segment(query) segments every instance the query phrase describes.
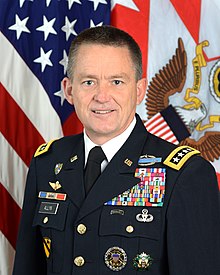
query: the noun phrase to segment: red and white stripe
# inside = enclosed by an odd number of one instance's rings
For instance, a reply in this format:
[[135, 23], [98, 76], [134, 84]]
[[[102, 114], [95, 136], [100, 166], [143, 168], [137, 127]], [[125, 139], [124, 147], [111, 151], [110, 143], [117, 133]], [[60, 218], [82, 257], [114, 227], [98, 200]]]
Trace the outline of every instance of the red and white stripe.
[[145, 123], [145, 126], [148, 131], [153, 134], [163, 139], [175, 144], [179, 144], [179, 142], [171, 129], [163, 117], [160, 113], [158, 113], [155, 115]]
[[24, 62], [10, 42], [6, 38], [0, 31], [0, 56], [1, 64], [4, 64], [4, 70], [1, 70], [0, 95], [0, 152], [1, 156], [0, 167], [0, 274], [11, 274], [12, 265], [15, 249], [17, 234], [23, 199], [26, 177], [29, 164], [33, 153], [40, 144], [53, 138], [61, 137], [63, 135], [60, 121], [58, 115], [51, 106], [49, 99], [41, 84]]

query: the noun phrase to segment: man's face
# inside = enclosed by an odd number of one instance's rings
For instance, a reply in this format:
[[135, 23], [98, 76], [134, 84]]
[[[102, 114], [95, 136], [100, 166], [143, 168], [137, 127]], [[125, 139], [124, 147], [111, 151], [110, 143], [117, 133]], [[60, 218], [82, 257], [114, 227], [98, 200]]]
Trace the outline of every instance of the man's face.
[[74, 104], [75, 109], [78, 117], [84, 126], [87, 134], [92, 141], [98, 144], [102, 144], [122, 133], [129, 125], [133, 119], [136, 109], [136, 105], [142, 101], [145, 94], [146, 82], [144, 78], [136, 82], [135, 73], [135, 69], [130, 56], [129, 50], [125, 47], [116, 47], [90, 44], [80, 46], [76, 58], [73, 70], [73, 80], [66, 78], [62, 81], [66, 98], [70, 104]]

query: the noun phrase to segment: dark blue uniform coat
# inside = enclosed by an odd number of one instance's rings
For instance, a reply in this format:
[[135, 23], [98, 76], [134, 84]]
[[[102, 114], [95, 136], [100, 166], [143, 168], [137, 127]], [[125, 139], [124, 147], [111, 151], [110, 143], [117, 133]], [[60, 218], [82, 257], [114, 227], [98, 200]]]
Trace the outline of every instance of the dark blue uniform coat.
[[[220, 275], [220, 218], [218, 200], [218, 190], [215, 172], [212, 165], [199, 156], [191, 156], [178, 171], [163, 164], [163, 160], [174, 150], [175, 146], [156, 137], [147, 132], [138, 115], [136, 126], [128, 139], [104, 170], [87, 197], [85, 197], [84, 184], [84, 147], [83, 134], [63, 138], [54, 142], [47, 152], [33, 158], [29, 171], [27, 182], [14, 267], [13, 275], [81, 275], [109, 275], [113, 274], [128, 275], [140, 274], [159, 275]], [[165, 199], [162, 207], [124, 206], [105, 205], [106, 202], [137, 185], [140, 180], [134, 176], [140, 156], [147, 154], [162, 158], [162, 161], [145, 167], [157, 167], [166, 169]], [[127, 262], [124, 268], [119, 271], [113, 271], [106, 265], [104, 257], [107, 250], [113, 247], [123, 248], [127, 256]], [[134, 268], [133, 259], [143, 252], [153, 258], [152, 264], [147, 271], [139, 271]], [[65, 200], [48, 199], [38, 197], [40, 191], [59, 193], [67, 195]], [[139, 222], [136, 217], [143, 209], [147, 209], [154, 218], [152, 222]], [[42, 201], [47, 207], [49, 202], [58, 207], [56, 214], [49, 214], [41, 213]], [[86, 227], [86, 233], [78, 234], [77, 227], [80, 223]], [[51, 240], [47, 248], [47, 258], [43, 244], [43, 238]], [[54, 191], [49, 182], [57, 183], [57, 180], [62, 187]], [[79, 256], [83, 258], [83, 263], [76, 265], [73, 260]], [[56, 163], [60, 169], [60, 173], [55, 172]], [[126, 226], [132, 226], [133, 230], [128, 231]]]

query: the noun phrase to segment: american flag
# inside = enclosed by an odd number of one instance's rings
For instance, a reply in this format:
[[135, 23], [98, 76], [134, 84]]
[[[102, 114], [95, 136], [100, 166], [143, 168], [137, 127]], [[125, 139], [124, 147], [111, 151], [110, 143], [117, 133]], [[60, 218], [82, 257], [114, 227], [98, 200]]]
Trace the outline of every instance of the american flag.
[[[183, 106], [185, 90], [193, 85], [193, 71], [191, 63], [195, 54], [195, 47], [204, 40], [208, 40], [210, 46], [206, 48], [205, 53], [206, 66], [201, 69], [206, 82], [202, 84], [201, 90], [207, 93], [207, 97], [201, 96], [202, 100], [206, 100], [206, 109], [210, 111], [207, 116], [216, 115], [216, 122], [218, 114], [215, 110], [219, 109], [219, 95], [218, 91], [209, 92], [210, 75], [211, 69], [216, 71], [218, 75], [220, 54], [219, 22], [220, 4], [218, 0], [187, 0], [183, 1], [173, 0], [40, 0], [0, 0], [0, 62], [1, 66], [0, 77], [0, 209], [0, 274], [5, 275], [11, 274], [15, 250], [16, 240], [22, 205], [26, 174], [30, 160], [34, 152], [39, 145], [52, 139], [80, 132], [82, 127], [75, 114], [73, 109], [64, 98], [61, 82], [66, 72], [68, 48], [71, 42], [83, 29], [101, 25], [111, 24], [127, 31], [134, 37], [141, 47], [143, 55], [144, 74], [150, 82], [163, 66], [165, 66], [175, 53], [178, 37], [182, 38], [188, 58], [187, 78], [183, 90], [178, 97], [172, 96], [168, 101], [175, 107]], [[162, 109], [150, 120], [144, 103], [137, 109], [148, 129], [158, 135], [175, 143], [179, 142], [173, 127], [169, 128], [169, 118], [164, 119]], [[219, 154], [212, 161], [219, 177], [220, 169]], [[196, 130], [192, 133], [192, 138], [198, 140], [203, 133]], [[215, 122], [212, 128], [218, 136], [220, 130], [220, 124]], [[208, 118], [204, 118], [204, 123], [208, 124]]]

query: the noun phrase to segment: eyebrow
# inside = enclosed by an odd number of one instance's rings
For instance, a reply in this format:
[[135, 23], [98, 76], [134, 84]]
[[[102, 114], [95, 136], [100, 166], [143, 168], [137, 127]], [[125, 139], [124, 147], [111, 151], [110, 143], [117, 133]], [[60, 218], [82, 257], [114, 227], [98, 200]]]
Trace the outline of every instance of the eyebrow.
[[125, 73], [119, 73], [121, 74], [116, 74], [109, 77], [111, 79], [123, 78], [130, 79], [129, 75], [128, 75]]
[[[108, 79], [116, 79], [121, 78], [130, 79], [129, 75], [125, 73], [120, 73], [118, 74], [110, 75], [110, 76], [106, 78]], [[80, 73], [79, 76], [79, 78], [82, 78], [95, 79], [99, 77], [97, 75]]]

